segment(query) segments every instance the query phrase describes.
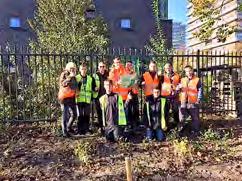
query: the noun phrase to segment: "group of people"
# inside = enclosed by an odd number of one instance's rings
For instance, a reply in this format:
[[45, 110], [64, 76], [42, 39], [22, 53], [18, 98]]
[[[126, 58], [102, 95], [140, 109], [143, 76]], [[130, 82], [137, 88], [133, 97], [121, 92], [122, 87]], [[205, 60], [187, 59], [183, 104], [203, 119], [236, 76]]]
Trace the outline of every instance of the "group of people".
[[[154, 139], [161, 141], [165, 139], [165, 132], [176, 127], [182, 131], [186, 119], [190, 114], [192, 121], [192, 133], [197, 134], [200, 128], [199, 113], [199, 104], [202, 98], [202, 85], [200, 80], [194, 73], [193, 68], [189, 65], [184, 67], [185, 76], [182, 77], [177, 73], [173, 71], [173, 67], [171, 63], [166, 63], [161, 74], [157, 69], [157, 65], [155, 61], [150, 61], [148, 71], [144, 73], [139, 77], [135, 71], [134, 66], [132, 61], [127, 61], [125, 65], [121, 63], [121, 59], [116, 56], [109, 71], [104, 61], [99, 62], [97, 72], [93, 75], [87, 74], [87, 63], [81, 63], [78, 72], [76, 65], [72, 62], [67, 63], [65, 70], [61, 73], [60, 80], [60, 88], [58, 96], [61, 104], [62, 112], [62, 128], [63, 136], [68, 137], [72, 134], [89, 134], [93, 132], [90, 129], [90, 123], [91, 103], [93, 102], [96, 110], [99, 130], [105, 136], [107, 140], [115, 142], [123, 138], [127, 138], [126, 132], [132, 131], [135, 132], [136, 128], [141, 124], [145, 126], [145, 136], [148, 141]], [[145, 98], [142, 117], [139, 113], [139, 98], [143, 92]], [[73, 128], [73, 122], [77, 118], [77, 133]], [[172, 111], [173, 125], [167, 123], [170, 117]]]

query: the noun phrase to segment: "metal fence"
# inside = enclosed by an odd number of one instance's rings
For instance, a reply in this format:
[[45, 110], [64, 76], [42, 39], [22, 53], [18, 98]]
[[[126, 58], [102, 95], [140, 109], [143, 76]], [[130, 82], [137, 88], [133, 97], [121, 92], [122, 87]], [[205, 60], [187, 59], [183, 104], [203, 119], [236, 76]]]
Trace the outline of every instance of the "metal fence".
[[[27, 50], [23, 51], [0, 51], [0, 121], [46, 121], [57, 120], [60, 116], [60, 107], [57, 98], [59, 76], [67, 62], [72, 61], [79, 65], [81, 61], [87, 61], [90, 75], [95, 72], [99, 61], [105, 60], [110, 67], [115, 56], [120, 56], [124, 64], [128, 59], [134, 62], [136, 71], [140, 75], [146, 71], [149, 60], [156, 60], [158, 64], [158, 68], [162, 71], [163, 64], [167, 62], [172, 62], [176, 72], [183, 76], [183, 67], [188, 64], [193, 66], [197, 75], [202, 79], [204, 91], [204, 99], [201, 107], [202, 117], [210, 114], [223, 116], [227, 114], [240, 115], [239, 105], [242, 99], [242, 54], [237, 52], [204, 52], [200, 51], [192, 52], [174, 52], [173, 54], [156, 56], [151, 54], [147, 51], [130, 49], [110, 49], [102, 53], [96, 53], [88, 54], [80, 52], [75, 54], [57, 53], [42, 53], [31, 52]], [[142, 99], [140, 99], [140, 107], [142, 107]], [[94, 115], [92, 110], [92, 117]]]

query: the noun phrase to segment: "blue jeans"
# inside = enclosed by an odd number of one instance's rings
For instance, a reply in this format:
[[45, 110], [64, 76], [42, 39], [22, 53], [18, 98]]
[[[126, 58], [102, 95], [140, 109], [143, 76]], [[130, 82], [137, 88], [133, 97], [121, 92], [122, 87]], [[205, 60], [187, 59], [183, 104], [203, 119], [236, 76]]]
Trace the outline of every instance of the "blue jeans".
[[163, 129], [158, 129], [160, 128], [153, 130], [155, 129], [147, 128], [146, 133], [146, 138], [149, 140], [153, 140], [151, 139], [156, 138], [157, 141], [161, 141], [165, 140], [165, 135], [163, 131], [161, 130]]
[[72, 104], [74, 105], [68, 104], [61, 104], [62, 116], [62, 131], [63, 135], [64, 135], [68, 134], [68, 130], [71, 129], [73, 123], [77, 116], [76, 107], [76, 105]]

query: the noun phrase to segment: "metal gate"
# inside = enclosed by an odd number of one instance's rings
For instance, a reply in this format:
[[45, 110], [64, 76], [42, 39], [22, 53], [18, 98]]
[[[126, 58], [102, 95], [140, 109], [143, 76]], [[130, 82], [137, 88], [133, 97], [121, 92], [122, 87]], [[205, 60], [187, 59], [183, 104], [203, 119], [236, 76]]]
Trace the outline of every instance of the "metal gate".
[[228, 114], [235, 116], [241, 114], [242, 56], [240, 53], [216, 52], [175, 52], [172, 54], [155, 56], [144, 50], [126, 49], [110, 49], [101, 54], [97, 53], [86, 54], [82, 53], [76, 54], [54, 53], [39, 53], [28, 51], [18, 51], [8, 52], [0, 51], [0, 121], [46, 121], [57, 120], [60, 116], [60, 111], [59, 104], [57, 100], [58, 84], [59, 75], [67, 62], [72, 61], [79, 65], [81, 61], [87, 61], [90, 73], [94, 73], [99, 61], [104, 60], [110, 66], [114, 57], [119, 55], [124, 63], [129, 60], [134, 62], [136, 70], [140, 76], [147, 69], [147, 65], [150, 60], [157, 60], [159, 71], [161, 71], [165, 62], [173, 62], [174, 70], [183, 76], [183, 67], [188, 64], [193, 66], [198, 76], [202, 79], [204, 92], [204, 98], [201, 109], [204, 115], [213, 114], [222, 116]]

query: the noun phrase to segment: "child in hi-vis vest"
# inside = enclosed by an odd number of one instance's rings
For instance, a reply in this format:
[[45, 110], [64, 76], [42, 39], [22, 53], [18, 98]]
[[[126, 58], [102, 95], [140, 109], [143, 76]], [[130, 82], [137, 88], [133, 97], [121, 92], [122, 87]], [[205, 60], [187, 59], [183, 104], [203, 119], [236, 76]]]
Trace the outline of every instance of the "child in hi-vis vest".
[[124, 108], [122, 97], [115, 93], [114, 93], [112, 89], [113, 85], [111, 80], [105, 80], [104, 83], [104, 87], [106, 91], [106, 94], [101, 97], [100, 100], [101, 110], [102, 108], [103, 123], [105, 130], [105, 136], [108, 141], [115, 142], [119, 140], [119, 139], [122, 135], [122, 127], [126, 126], [127, 123]]
[[165, 137], [164, 131], [167, 129], [166, 124], [164, 110], [166, 102], [166, 98], [162, 98], [160, 94], [160, 89], [158, 86], [153, 89], [153, 95], [147, 98], [146, 103], [144, 109], [144, 122], [146, 126], [146, 138], [147, 140], [151, 140], [154, 138], [158, 141], [162, 141], [166, 138]]

